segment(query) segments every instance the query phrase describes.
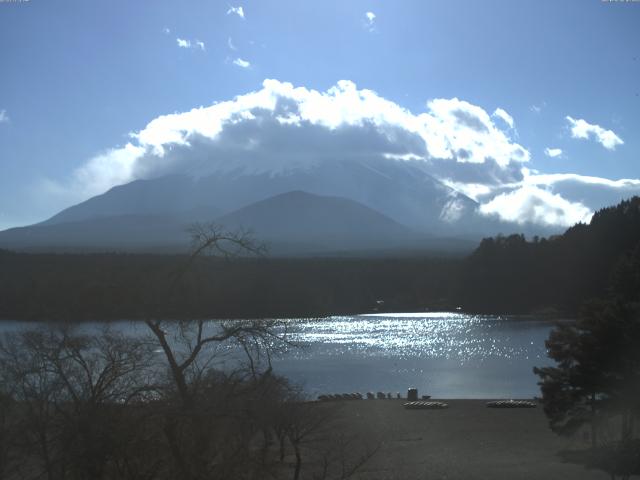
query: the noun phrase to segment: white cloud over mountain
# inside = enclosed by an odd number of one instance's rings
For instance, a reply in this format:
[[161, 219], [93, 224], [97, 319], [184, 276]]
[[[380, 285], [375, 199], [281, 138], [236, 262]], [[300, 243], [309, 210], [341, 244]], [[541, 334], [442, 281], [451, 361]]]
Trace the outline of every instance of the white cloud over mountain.
[[558, 174], [540, 174], [526, 175], [523, 185], [530, 185], [556, 192], [569, 201], [582, 203], [593, 211], [603, 207], [617, 203], [626, 198], [636, 195], [640, 195], [640, 179], [626, 179], [612, 180], [603, 178], [570, 173]]
[[[50, 190], [75, 195], [80, 199], [103, 192], [112, 186], [134, 180], [178, 172], [203, 175], [219, 171], [239, 171], [264, 172], [273, 175], [335, 159], [363, 162], [383, 158], [398, 162], [413, 161], [424, 162], [433, 176], [480, 202], [480, 213], [512, 221], [564, 226], [589, 218], [597, 202], [589, 197], [594, 193], [596, 199], [640, 191], [640, 181], [595, 179], [576, 175], [554, 176], [534, 174], [524, 167], [531, 158], [529, 151], [493, 122], [493, 118], [499, 118], [509, 126], [515, 125], [513, 119], [505, 110], [497, 109], [491, 116], [483, 108], [456, 98], [430, 100], [422, 113], [414, 113], [370, 90], [357, 88], [353, 82], [342, 80], [325, 92], [299, 87], [275, 80], [265, 80], [261, 89], [209, 106], [157, 117], [141, 130], [132, 134], [130, 143], [97, 156], [75, 171], [71, 180], [66, 185], [50, 184]], [[573, 193], [578, 184], [583, 193], [581, 198]]]
[[489, 215], [494, 215], [502, 219], [521, 224], [530, 223], [548, 226], [568, 226], [580, 222], [588, 222], [592, 215], [590, 209], [578, 202], [571, 202], [559, 195], [533, 185], [524, 185], [511, 191], [499, 194], [486, 203], [480, 206], [480, 212]]

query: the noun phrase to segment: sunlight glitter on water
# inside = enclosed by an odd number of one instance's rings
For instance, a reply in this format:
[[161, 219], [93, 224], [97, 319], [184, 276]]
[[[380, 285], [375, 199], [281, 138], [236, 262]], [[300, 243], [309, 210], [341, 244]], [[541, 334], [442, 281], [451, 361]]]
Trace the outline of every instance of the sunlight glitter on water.
[[[326, 319], [292, 321], [289, 325], [292, 341], [312, 349], [314, 354], [339, 355], [349, 353], [367, 356], [439, 358], [457, 359], [462, 362], [479, 360], [490, 357], [512, 359], [520, 357], [539, 357], [546, 353], [543, 341], [547, 328], [543, 328], [544, 335], [540, 335], [541, 322], [510, 320], [497, 316], [483, 316], [444, 312], [440, 313], [400, 314], [372, 314], [349, 317], [331, 317]], [[309, 349], [302, 349], [300, 353], [304, 355]]]
[[287, 320], [287, 329], [291, 339], [302, 348], [290, 348], [277, 361], [279, 371], [292, 379], [301, 383], [310, 394], [349, 391], [406, 391], [406, 387], [413, 386], [441, 398], [530, 398], [539, 392], [532, 368], [549, 364], [544, 343], [554, 322], [528, 317], [515, 317], [465, 314], [457, 312], [428, 313], [374, 314], [351, 316], [337, 316], [313, 320], [307, 319]]

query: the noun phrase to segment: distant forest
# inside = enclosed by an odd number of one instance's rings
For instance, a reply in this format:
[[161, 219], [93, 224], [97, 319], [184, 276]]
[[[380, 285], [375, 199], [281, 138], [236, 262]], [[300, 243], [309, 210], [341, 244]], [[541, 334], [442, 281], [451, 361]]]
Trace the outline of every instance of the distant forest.
[[186, 275], [174, 285], [176, 274], [186, 262], [188, 256], [127, 254], [31, 254], [0, 251], [0, 318], [18, 320], [62, 320], [69, 321], [162, 318], [247, 318], [316, 316], [391, 311], [451, 310], [458, 307], [467, 312], [490, 313], [552, 313], [574, 315], [586, 299], [605, 296], [611, 291], [640, 290], [640, 197], [634, 197], [615, 206], [597, 211], [589, 225], [577, 224], [558, 237], [526, 239], [523, 235], [498, 236], [484, 239], [473, 253], [467, 258], [411, 256], [392, 258], [247, 258], [223, 259], [207, 257], [197, 259]]

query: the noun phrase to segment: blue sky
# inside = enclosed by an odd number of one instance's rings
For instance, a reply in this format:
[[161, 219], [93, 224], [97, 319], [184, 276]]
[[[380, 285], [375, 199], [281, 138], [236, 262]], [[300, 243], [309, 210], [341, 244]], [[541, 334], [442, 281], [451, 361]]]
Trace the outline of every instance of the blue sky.
[[[531, 185], [593, 211], [600, 203], [640, 191], [640, 183], [610, 184], [603, 180], [640, 179], [640, 2], [604, 2], [599, 0], [473, 1], [320, 1], [143, 1], [32, 0], [0, 4], [0, 229], [39, 221], [97, 191], [78, 186], [78, 171], [95, 157], [128, 144], [130, 132], [140, 132], [156, 117], [225, 101], [263, 88], [264, 79], [275, 79], [322, 93], [345, 79], [417, 115], [427, 111], [428, 100], [458, 98], [491, 114], [500, 107], [515, 121], [512, 129], [494, 114], [491, 118], [515, 144], [522, 146], [531, 157], [524, 167], [541, 175]], [[493, 210], [516, 198], [513, 180], [491, 187], [491, 194], [477, 199], [489, 204], [501, 194]], [[517, 198], [531, 202], [530, 189]], [[445, 179], [454, 185], [461, 182], [450, 175]], [[547, 177], [555, 173], [574, 176]], [[586, 176], [602, 179], [585, 181]]]

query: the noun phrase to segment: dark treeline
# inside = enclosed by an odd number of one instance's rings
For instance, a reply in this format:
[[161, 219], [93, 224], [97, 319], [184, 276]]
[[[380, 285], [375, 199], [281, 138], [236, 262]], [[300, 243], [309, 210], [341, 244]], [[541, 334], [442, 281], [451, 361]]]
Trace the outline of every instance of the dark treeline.
[[570, 228], [562, 235], [546, 239], [535, 238], [528, 242], [521, 234], [484, 239], [474, 253], [464, 262], [458, 287], [459, 301], [467, 310], [490, 312], [528, 312], [549, 308], [566, 313], [575, 314], [587, 299], [604, 297], [613, 291], [621, 292], [633, 285], [633, 278], [640, 275], [640, 197], [634, 197], [615, 206], [603, 209], [595, 213], [589, 225], [578, 224]]
[[0, 318], [32, 320], [58, 319], [77, 320], [143, 319], [151, 313], [160, 318], [210, 317], [233, 318], [315, 316], [383, 311], [418, 311], [461, 307], [468, 312], [509, 313], [553, 312], [574, 315], [585, 300], [604, 296], [615, 286], [619, 290], [633, 283], [626, 280], [640, 272], [640, 197], [597, 212], [589, 225], [578, 224], [557, 237], [525, 239], [522, 234], [484, 239], [469, 258], [402, 257], [396, 258], [238, 258], [227, 260], [216, 258], [199, 258], [169, 297], [164, 293], [187, 260], [187, 255], [85, 254], [29, 254], [0, 251]]
[[[637, 426], [640, 418], [640, 290], [640, 246], [637, 242], [638, 235], [639, 205], [638, 198], [599, 213], [590, 227], [571, 232], [574, 237], [567, 237], [563, 241], [568, 242], [581, 237], [585, 250], [593, 255], [593, 269], [583, 268], [582, 294], [599, 288], [598, 296], [588, 300], [581, 307], [575, 322], [561, 322], [556, 325], [545, 344], [549, 356], [555, 364], [533, 369], [540, 380], [543, 407], [551, 429], [561, 435], [572, 436], [579, 434], [590, 439], [590, 449], [563, 454], [565, 460], [606, 471], [612, 479], [628, 479], [640, 473], [640, 438]], [[598, 272], [609, 283], [594, 277]], [[567, 281], [578, 283], [577, 279], [567, 276]]]
[[3, 252], [0, 256], [0, 318], [34, 320], [84, 320], [143, 319], [151, 313], [162, 318], [191, 318], [198, 317], [239, 318], [310, 316], [371, 312], [375, 309], [420, 311], [426, 308], [451, 308], [447, 301], [454, 296], [451, 290], [458, 275], [459, 259], [402, 258], [398, 259], [340, 259], [336, 258], [294, 259], [247, 258], [227, 260], [212, 258], [198, 258], [171, 296], [166, 294], [173, 279], [187, 261], [187, 256], [116, 254], [27, 254]]

